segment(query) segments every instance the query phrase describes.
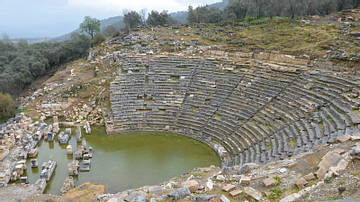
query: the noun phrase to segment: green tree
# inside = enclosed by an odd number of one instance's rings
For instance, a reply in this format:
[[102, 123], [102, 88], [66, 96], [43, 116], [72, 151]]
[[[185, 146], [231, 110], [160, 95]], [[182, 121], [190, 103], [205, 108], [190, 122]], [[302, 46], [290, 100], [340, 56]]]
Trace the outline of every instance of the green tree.
[[234, 13], [237, 17], [237, 19], [241, 19], [246, 17], [247, 9], [247, 4], [242, 2], [234, 2], [225, 7], [223, 12], [225, 13], [223, 14], [229, 18], [230, 18], [231, 13]]
[[188, 6], [188, 16], [186, 20], [187, 23], [196, 23], [197, 21], [197, 17], [195, 13], [195, 11], [194, 11], [192, 6]]
[[110, 25], [106, 27], [103, 33], [104, 33], [105, 36], [110, 37], [114, 35], [118, 30], [115, 26], [111, 25]]
[[209, 10], [209, 14], [208, 12], [206, 19], [206, 22], [211, 23], [217, 23], [223, 21], [223, 17], [222, 13], [219, 9], [215, 7], [211, 7]]
[[80, 34], [77, 32], [73, 32], [72, 34], [71, 32], [70, 39], [71, 40], [77, 40], [79, 38]]
[[130, 11], [124, 10], [124, 15], [123, 19], [124, 23], [127, 27], [131, 29], [132, 28], [136, 27], [137, 25], [141, 24], [141, 18], [140, 14], [135, 11]]
[[29, 45], [27, 41], [27, 40], [21, 38], [17, 43], [18, 48], [21, 48], [19, 49], [24, 50], [28, 47], [29, 47]]
[[89, 16], [85, 16], [85, 17], [84, 21], [80, 24], [79, 28], [80, 28], [82, 33], [85, 32], [89, 34], [93, 39], [96, 32], [100, 32], [100, 24], [101, 26], [100, 20], [96, 19], [97, 18], [92, 18]]
[[12, 117], [15, 109], [15, 102], [11, 96], [12, 95], [6, 94], [8, 93], [4, 94], [1, 91], [0, 94], [0, 117], [7, 118]]
[[164, 10], [163, 12], [159, 13], [158, 11], [154, 10], [152, 10], [151, 13], [149, 13], [147, 20], [147, 24], [153, 26], [168, 24], [170, 24], [173, 20], [168, 12], [169, 11]]

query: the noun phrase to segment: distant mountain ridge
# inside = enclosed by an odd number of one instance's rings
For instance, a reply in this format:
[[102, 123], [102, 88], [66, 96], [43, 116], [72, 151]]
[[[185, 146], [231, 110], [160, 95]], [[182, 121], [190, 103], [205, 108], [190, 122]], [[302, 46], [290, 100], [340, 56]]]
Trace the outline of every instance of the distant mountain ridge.
[[[188, 15], [188, 11], [180, 11], [176, 12], [170, 13], [171, 17], [178, 22], [184, 24], [186, 23], [186, 20]], [[229, 1], [227, 0], [222, 0], [224, 1], [212, 4], [206, 5], [210, 8], [211, 7], [215, 7], [220, 9], [221, 10], [222, 10], [228, 5]]]
[[[119, 29], [123, 27], [123, 16], [114, 16], [116, 17], [111, 17], [106, 19], [100, 20], [101, 25], [100, 28], [102, 32], [107, 26], [112, 25]], [[70, 38], [71, 33], [76, 32], [80, 33], [80, 29], [79, 28], [71, 32], [55, 38], [51, 39], [53, 41], [62, 41], [69, 40]]]
[[[114, 16], [116, 17], [112, 17], [105, 19], [101, 20], [101, 27], [102, 32], [107, 26], [112, 25], [119, 29], [123, 27], [124, 25], [123, 20], [123, 16]], [[183, 24], [186, 23], [186, 19], [188, 15], [188, 12], [186, 11], [179, 11], [171, 13], [170, 12], [171, 17], [179, 22]], [[53, 41], [62, 41], [69, 40], [70, 38], [71, 33], [76, 32], [80, 33], [80, 29], [79, 28], [71, 32], [55, 38], [51, 39]], [[229, 0], [222, 0], [222, 2], [215, 3], [213, 4], [209, 4], [208, 7], [216, 7], [222, 10], [228, 5]]]

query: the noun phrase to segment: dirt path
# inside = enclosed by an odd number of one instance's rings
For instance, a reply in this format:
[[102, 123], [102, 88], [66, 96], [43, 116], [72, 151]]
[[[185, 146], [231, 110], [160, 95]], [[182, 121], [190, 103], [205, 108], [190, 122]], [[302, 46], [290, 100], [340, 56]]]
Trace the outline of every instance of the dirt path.
[[41, 88], [47, 80], [54, 76], [57, 71], [59, 71], [64, 70], [69, 63], [66, 63], [58, 67], [51, 69], [48, 70], [41, 76], [32, 81], [31, 85], [27, 86], [24, 90], [19, 96], [20, 97], [30, 96], [32, 94], [37, 90]]

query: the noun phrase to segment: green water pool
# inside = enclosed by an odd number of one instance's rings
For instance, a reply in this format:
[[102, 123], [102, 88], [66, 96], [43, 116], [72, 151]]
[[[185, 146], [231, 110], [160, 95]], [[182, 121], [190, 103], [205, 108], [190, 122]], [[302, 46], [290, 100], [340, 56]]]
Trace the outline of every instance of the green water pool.
[[[74, 182], [76, 186], [86, 182], [100, 182], [107, 185], [111, 193], [139, 187], [147, 185], [155, 185], [191, 171], [194, 167], [204, 167], [212, 165], [220, 166], [221, 162], [215, 151], [208, 146], [198, 141], [182, 136], [171, 134], [152, 132], [132, 132], [113, 135], [106, 135], [105, 127], [92, 127], [92, 134], [87, 136], [82, 128], [82, 135], [86, 138], [87, 148], [90, 146], [94, 149], [94, 155], [91, 161], [91, 167], [89, 172], [79, 172], [79, 175], [74, 177]], [[39, 164], [39, 168], [31, 168], [30, 163], [31, 158], [27, 158], [27, 169], [22, 176], [28, 176], [30, 183], [35, 183], [40, 175], [40, 170], [42, 163], [49, 160], [53, 160], [57, 161], [57, 167], [53, 175], [48, 183], [44, 193], [49, 194], [59, 194], [61, 186], [68, 175], [68, 166], [73, 160], [75, 156], [66, 154], [66, 145], [60, 145], [56, 138], [56, 142], [50, 142], [41, 140], [38, 145], [38, 155], [34, 158], [38, 159]], [[75, 133], [76, 128], [72, 128], [72, 134], [69, 143], [73, 148], [74, 153], [79, 143], [76, 142]]]

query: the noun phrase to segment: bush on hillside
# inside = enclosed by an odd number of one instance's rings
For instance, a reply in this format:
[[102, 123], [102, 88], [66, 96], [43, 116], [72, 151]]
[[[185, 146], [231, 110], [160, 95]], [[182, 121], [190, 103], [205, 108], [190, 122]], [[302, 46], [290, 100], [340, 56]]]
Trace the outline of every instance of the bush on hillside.
[[6, 94], [8, 93], [4, 94], [1, 91], [0, 94], [0, 117], [3, 118], [8, 118], [13, 116], [15, 108], [15, 102], [11, 96], [12, 95]]
[[94, 47], [95, 46], [99, 45], [100, 44], [106, 40], [104, 36], [105, 35], [100, 34], [102, 33], [99, 33], [95, 34], [95, 35], [93, 40], [92, 40], [90, 45]]

